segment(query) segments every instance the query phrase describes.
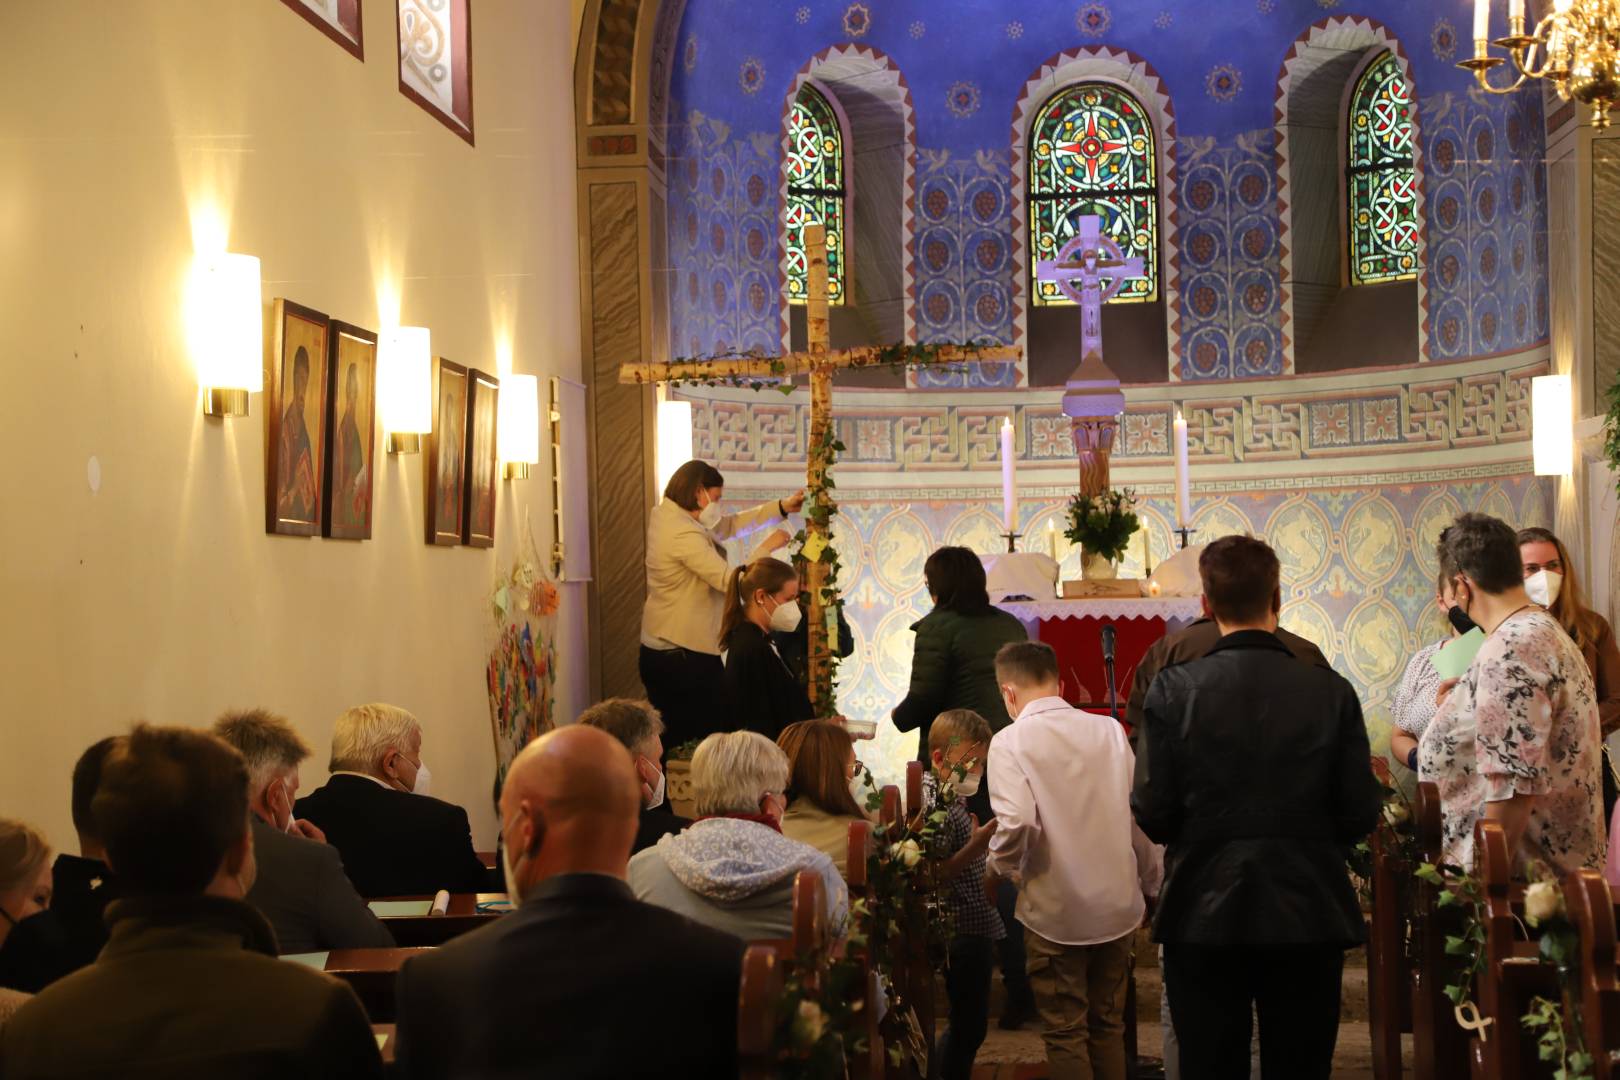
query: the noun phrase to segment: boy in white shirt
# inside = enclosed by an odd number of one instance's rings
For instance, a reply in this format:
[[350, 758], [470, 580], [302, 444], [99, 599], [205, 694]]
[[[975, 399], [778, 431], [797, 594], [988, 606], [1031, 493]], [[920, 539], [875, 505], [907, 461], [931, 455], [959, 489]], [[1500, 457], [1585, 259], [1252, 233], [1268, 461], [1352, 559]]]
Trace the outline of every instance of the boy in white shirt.
[[1126, 1075], [1123, 1016], [1129, 977], [1133, 935], [1143, 922], [1146, 896], [1156, 895], [1162, 868], [1158, 852], [1134, 826], [1129, 803], [1135, 761], [1122, 727], [1109, 717], [1075, 710], [1061, 697], [1061, 681], [1054, 650], [1039, 641], [1005, 645], [996, 657], [997, 680], [1014, 724], [994, 736], [987, 769], [998, 826], [990, 845], [989, 874], [1019, 884], [1017, 916], [1026, 929], [1029, 972], [1042, 1022], [1052, 1080], [1123, 1080]]

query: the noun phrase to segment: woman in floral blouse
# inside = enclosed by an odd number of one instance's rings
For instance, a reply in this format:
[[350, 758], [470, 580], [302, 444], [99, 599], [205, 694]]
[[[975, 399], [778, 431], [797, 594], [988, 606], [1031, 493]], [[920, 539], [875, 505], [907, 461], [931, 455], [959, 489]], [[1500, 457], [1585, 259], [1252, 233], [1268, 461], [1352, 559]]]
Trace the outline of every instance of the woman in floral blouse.
[[1514, 855], [1545, 860], [1561, 874], [1580, 868], [1602, 869], [1607, 849], [1599, 772], [1600, 731], [1593, 680], [1578, 648], [1557, 622], [1526, 595], [1515, 532], [1503, 522], [1485, 515], [1464, 514], [1442, 534], [1439, 553], [1442, 569], [1452, 581], [1457, 604], [1488, 636], [1465, 676], [1440, 684], [1441, 707], [1423, 734], [1419, 751], [1419, 778], [1438, 784], [1442, 808], [1444, 861], [1474, 870], [1474, 826], [1482, 818], [1500, 821]]

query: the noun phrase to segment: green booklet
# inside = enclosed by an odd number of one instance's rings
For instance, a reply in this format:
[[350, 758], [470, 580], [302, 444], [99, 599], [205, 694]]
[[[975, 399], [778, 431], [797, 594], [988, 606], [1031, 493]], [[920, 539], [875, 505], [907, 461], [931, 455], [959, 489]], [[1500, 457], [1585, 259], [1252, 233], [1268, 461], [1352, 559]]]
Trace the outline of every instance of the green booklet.
[[1467, 633], [1455, 638], [1433, 654], [1432, 664], [1444, 680], [1459, 678], [1467, 671], [1486, 639], [1484, 632], [1477, 626]]

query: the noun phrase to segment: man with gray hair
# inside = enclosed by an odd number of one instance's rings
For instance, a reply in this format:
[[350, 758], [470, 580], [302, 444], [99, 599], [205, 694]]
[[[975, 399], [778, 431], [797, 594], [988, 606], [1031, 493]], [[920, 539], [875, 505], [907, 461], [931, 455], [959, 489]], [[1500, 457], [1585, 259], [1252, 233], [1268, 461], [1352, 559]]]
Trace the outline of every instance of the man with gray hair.
[[443, 889], [453, 892], [474, 892], [499, 886], [473, 849], [468, 816], [463, 808], [428, 796], [430, 773], [422, 758], [422, 728], [414, 715], [394, 705], [370, 704], [347, 709], [335, 723], [328, 783], [297, 802], [296, 811], [326, 833], [327, 841], [341, 853], [346, 872], [361, 896], [367, 898], [431, 894]]
[[299, 783], [298, 766], [312, 751], [287, 720], [262, 709], [226, 712], [215, 723], [212, 733], [241, 753], [248, 770], [248, 797], [258, 874], [245, 899], [271, 922], [281, 953], [304, 953], [342, 948], [393, 947], [394, 938], [365, 904], [345, 874], [340, 854], [311, 823], [293, 818], [294, 800]]
[[678, 833], [692, 823], [667, 809], [666, 775], [661, 766], [664, 751], [661, 737], [664, 729], [660, 713], [648, 701], [623, 698], [610, 698], [591, 707], [579, 716], [578, 723], [605, 731], [628, 749], [641, 783], [642, 804], [637, 835], [632, 848], [632, 855], [655, 845], [664, 836]]
[[825, 883], [828, 924], [840, 932], [848, 912], [848, 888], [829, 857], [814, 847], [781, 835], [780, 821], [785, 810], [789, 768], [787, 757], [775, 743], [757, 732], [739, 731], [705, 737], [692, 758], [691, 773], [699, 820], [681, 834], [667, 838], [630, 860], [628, 880], [635, 897], [747, 940], [777, 939], [791, 936], [793, 883], [802, 869], [816, 871]]

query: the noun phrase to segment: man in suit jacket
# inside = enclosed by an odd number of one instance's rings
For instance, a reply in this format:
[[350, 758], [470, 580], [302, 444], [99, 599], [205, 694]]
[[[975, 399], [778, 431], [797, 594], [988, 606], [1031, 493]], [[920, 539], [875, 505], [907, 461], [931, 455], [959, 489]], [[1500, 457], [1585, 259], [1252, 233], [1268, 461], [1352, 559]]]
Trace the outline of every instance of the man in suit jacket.
[[613, 697], [591, 707], [579, 716], [579, 723], [606, 731], [621, 743], [629, 751], [641, 782], [642, 805], [636, 838], [632, 847], [632, 855], [657, 844], [661, 837], [683, 831], [691, 822], [668, 810], [666, 776], [661, 764], [664, 749], [661, 736], [665, 728], [660, 713], [647, 701]]
[[171, 1080], [286, 1077], [381, 1078], [382, 1064], [366, 1015], [351, 988], [318, 972], [274, 958], [274, 935], [261, 915], [242, 901], [254, 875], [252, 834], [248, 827], [247, 771], [239, 754], [211, 735], [191, 729], [137, 726], [108, 756], [92, 809], [125, 896], [109, 908], [110, 940], [97, 962], [49, 986], [25, 1004], [0, 1030], [0, 1075], [37, 1080], [148, 1078]]
[[634, 899], [624, 878], [641, 800], [637, 774], [621, 745], [604, 732], [577, 723], [546, 734], [528, 746], [513, 763], [500, 799], [508, 891], [520, 907], [494, 924], [406, 962], [398, 978], [397, 1073], [406, 1078], [531, 1075], [608, 1080], [735, 1076], [736, 1018], [743, 941]]
[[392, 947], [396, 942], [356, 892], [344, 873], [341, 856], [310, 822], [293, 819], [294, 800], [299, 783], [298, 766], [311, 753], [307, 744], [285, 719], [259, 709], [226, 713], [215, 724], [214, 733], [243, 756], [249, 771], [249, 797], [258, 874], [246, 899], [270, 921], [282, 953], [303, 953], [341, 948]]
[[340, 853], [346, 873], [361, 897], [433, 894], [440, 889], [468, 893], [498, 886], [498, 877], [485, 868], [473, 848], [468, 818], [464, 808], [428, 796], [430, 774], [421, 757], [422, 730], [415, 716], [392, 705], [372, 704], [350, 708], [338, 718], [334, 731], [328, 783], [296, 802], [296, 814], [312, 823]]
[[1355, 690], [1337, 673], [1299, 662], [1275, 634], [1280, 600], [1278, 559], [1268, 545], [1251, 537], [1229, 536], [1208, 545], [1200, 559], [1205, 604], [1223, 635], [1209, 655], [1161, 671], [1147, 694], [1132, 802], [1139, 825], [1152, 840], [1167, 845], [1165, 879], [1153, 934], [1164, 947], [1164, 975], [1185, 1078], [1248, 1076], [1251, 1008], [1259, 1008], [1261, 1074], [1327, 1080], [1338, 1030], [1343, 954], [1365, 936], [1360, 908], [1345, 865], [1343, 849], [1363, 838], [1376, 824], [1382, 799], [1369, 764], [1369, 743]]

